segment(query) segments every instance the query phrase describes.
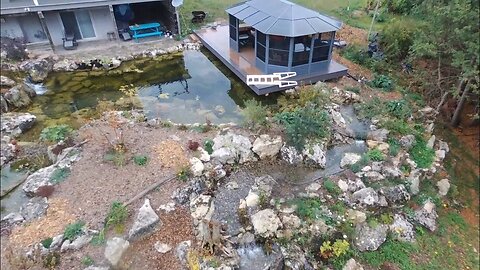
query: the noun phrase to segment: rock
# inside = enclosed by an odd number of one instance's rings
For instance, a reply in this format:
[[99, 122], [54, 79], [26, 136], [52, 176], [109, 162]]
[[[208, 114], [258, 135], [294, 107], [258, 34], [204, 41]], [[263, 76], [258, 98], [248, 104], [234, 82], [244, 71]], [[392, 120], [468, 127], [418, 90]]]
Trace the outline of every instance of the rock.
[[137, 216], [133, 225], [129, 232], [129, 239], [135, 238], [149, 231], [156, 225], [161, 221], [158, 216], [152, 208], [150, 204], [150, 200], [145, 198], [145, 202], [139, 210]]
[[275, 157], [279, 152], [282, 147], [282, 140], [280, 136], [278, 136], [271, 138], [268, 134], [264, 134], [262, 135], [261, 135], [254, 141], [252, 150], [262, 159]]
[[130, 245], [128, 241], [118, 237], [113, 237], [115, 238], [110, 239], [107, 241], [105, 250], [104, 255], [107, 260], [114, 266], [116, 266], [119, 262], [124, 252], [128, 249], [129, 245]]
[[307, 186], [305, 190], [308, 192], [306, 193], [310, 193], [318, 191], [322, 186], [322, 185], [316, 182], [312, 183], [308, 186]]
[[272, 209], [265, 209], [258, 212], [251, 216], [251, 221], [255, 231], [255, 233], [263, 237], [270, 237], [274, 236], [277, 231], [282, 225], [281, 221]]
[[389, 187], [384, 187], [380, 188], [379, 193], [385, 196], [385, 197], [390, 204], [395, 205], [403, 204], [410, 200], [410, 195], [407, 190], [403, 184], [400, 184], [395, 186]]
[[355, 181], [349, 180], [347, 181], [348, 185], [348, 191], [349, 191], [353, 193], [366, 187], [362, 180], [360, 179], [356, 179]]
[[424, 203], [423, 207], [415, 211], [415, 218], [414, 216], [415, 221], [422, 225], [431, 231], [435, 231], [436, 229], [436, 220], [438, 216], [436, 210], [436, 206], [429, 200], [428, 200]]
[[427, 142], [426, 146], [431, 149], [433, 149], [435, 142], [436, 138], [435, 134], [434, 136], [433, 134]]
[[117, 68], [121, 65], [122, 61], [118, 59], [114, 58], [111, 61], [111, 68], [113, 69]]
[[357, 262], [356, 263], [355, 259], [351, 258], [352, 259], [349, 259], [342, 269], [343, 270], [364, 270], [363, 266]]
[[378, 249], [385, 241], [387, 236], [388, 230], [388, 226], [384, 225], [385, 224], [380, 224], [375, 227], [370, 227], [367, 223], [363, 223], [356, 226], [354, 243], [358, 250], [363, 252], [364, 251], [374, 251]]
[[64, 59], [60, 61], [57, 61], [53, 66], [52, 71], [73, 71], [79, 68], [76, 62], [72, 60], [68, 59]]
[[277, 270], [284, 269], [292, 269], [298, 270], [303, 269], [307, 270], [313, 269], [307, 260], [306, 255], [302, 248], [295, 244], [290, 244], [285, 247], [284, 246], [280, 247], [281, 253], [283, 256], [283, 263], [276, 268], [263, 268], [266, 269], [273, 269]]
[[380, 173], [376, 171], [368, 171], [363, 174], [364, 177], [367, 182], [377, 182], [385, 179], [385, 177]]
[[188, 261], [187, 258], [188, 252], [191, 246], [191, 241], [189, 240], [187, 241], [183, 241], [178, 244], [176, 248], [176, 253], [175, 251], [176, 256], [184, 267], [188, 265]]
[[377, 192], [372, 188], [371, 187], [367, 187], [357, 191], [352, 194], [352, 196], [353, 200], [361, 204], [365, 205], [372, 206], [378, 203], [379, 202], [379, 198]]
[[191, 170], [194, 176], [197, 177], [201, 176], [203, 173], [205, 167], [201, 160], [195, 157], [190, 158]]
[[10, 113], [3, 113], [1, 116], [1, 130], [2, 136], [8, 136], [15, 137], [23, 133], [32, 128], [36, 121], [36, 117], [29, 113], [20, 113], [12, 112]]
[[[12, 160], [16, 155], [16, 145], [14, 145], [10, 143], [11, 141], [10, 137], [6, 136], [3, 136], [0, 140], [0, 166], [2, 166]], [[5, 191], [7, 191], [7, 189], [5, 189], [5, 185], [2, 185], [1, 189], [1, 193], [3, 197]]]
[[399, 142], [401, 146], [407, 149], [409, 149], [415, 144], [416, 140], [415, 136], [413, 135], [405, 135], [407, 136], [402, 136]]
[[227, 133], [226, 135], [219, 135], [213, 139], [214, 143], [213, 148], [214, 151], [211, 156], [212, 159], [216, 160], [222, 164], [228, 163], [229, 164], [233, 164], [237, 162], [241, 164], [247, 162], [256, 161], [256, 159], [252, 151], [251, 152], [252, 145], [249, 139], [244, 136], [231, 133]]
[[439, 150], [443, 150], [446, 154], [447, 153], [450, 151], [449, 147], [447, 143], [441, 140], [437, 141], [439, 142]]
[[79, 236], [71, 242], [69, 239], [65, 240], [61, 246], [61, 247], [60, 251], [63, 252], [70, 250], [75, 250], [73, 251], [79, 250], [88, 244], [89, 244], [93, 237], [93, 236], [88, 234], [84, 234], [80, 236]]
[[249, 193], [245, 199], [246, 205], [250, 208], [258, 206], [260, 199], [259, 195], [251, 190], [250, 189]]
[[2, 218], [1, 222], [6, 222], [8, 224], [12, 224], [19, 223], [24, 221], [24, 217], [19, 213], [17, 212], [13, 212], [9, 214]]
[[382, 175], [388, 178], [401, 178], [403, 177], [403, 173], [398, 167], [384, 166], [381, 171], [382, 171]]
[[0, 111], [1, 113], [5, 113], [9, 111], [9, 109], [8, 104], [3, 95], [4, 94], [0, 94]]
[[395, 214], [393, 224], [391, 224], [389, 228], [392, 233], [397, 240], [407, 242], [411, 242], [415, 241], [415, 232], [414, 227], [403, 215]]
[[53, 236], [52, 242], [49, 248], [49, 250], [53, 250], [52, 251], [56, 250], [61, 247], [63, 240], [63, 234], [61, 234], [54, 237]]
[[323, 169], [325, 168], [326, 164], [326, 152], [324, 144], [317, 144], [309, 145], [308, 143], [302, 153], [306, 156], [305, 160], [307, 163]]
[[5, 76], [1, 75], [0, 76], [0, 86], [3, 87], [11, 87], [15, 85], [16, 83], [15, 81]]
[[102, 266], [90, 266], [84, 269], [85, 270], [108, 270], [111, 268], [104, 266], [106, 267]]
[[205, 219], [205, 220], [210, 221], [213, 214], [215, 208], [214, 203], [211, 196], [203, 194], [199, 196], [198, 196], [192, 201], [190, 203], [190, 209], [191, 215], [194, 219], [194, 223], [196, 219], [197, 221]]
[[439, 181], [438, 181], [436, 185], [437, 185], [438, 189], [438, 194], [441, 196], [445, 196], [447, 195], [450, 188], [450, 184], [448, 179], [443, 179]]
[[436, 150], [435, 153], [436, 161], [443, 161], [446, 156], [446, 152], [443, 150]]
[[352, 165], [360, 161], [361, 157], [359, 154], [353, 153], [345, 153], [344, 157], [341, 159], [340, 166], [342, 168], [346, 167], [348, 165]]
[[209, 162], [211, 158], [207, 151], [200, 147], [196, 150], [200, 153], [200, 155], [199, 159], [203, 162]]
[[369, 131], [367, 135], [367, 139], [369, 140], [381, 142], [385, 142], [387, 139], [389, 132], [388, 130], [384, 129], [376, 129], [378, 130]]
[[47, 209], [48, 207], [48, 203], [46, 198], [39, 197], [36, 197], [32, 198], [20, 208], [20, 213], [26, 221], [30, 221], [30, 220], [38, 218], [46, 214]]
[[297, 216], [293, 214], [289, 214], [285, 215], [282, 215], [281, 217], [281, 221], [285, 228], [292, 229], [298, 229], [301, 225], [302, 222], [300, 218]]
[[349, 209], [347, 212], [348, 220], [354, 224], [358, 224], [362, 223], [366, 221], [367, 217], [365, 213], [357, 210]]
[[20, 69], [21, 70], [28, 73], [30, 80], [34, 83], [39, 83], [44, 81], [48, 75], [49, 72], [53, 70], [53, 63], [52, 59], [48, 58], [42, 58], [44, 59], [29, 60], [22, 62], [19, 67]]
[[160, 243], [158, 240], [154, 245], [155, 250], [158, 250], [156, 251], [163, 254], [168, 252], [173, 248], [169, 245], [164, 243]]
[[347, 192], [349, 189], [349, 185], [347, 184], [348, 183], [342, 180], [339, 180], [337, 184], [340, 189], [344, 192]]
[[200, 194], [204, 191], [206, 187], [204, 181], [203, 181], [199, 178], [194, 178], [193, 180], [188, 183], [185, 187], [177, 188], [173, 193], [171, 197], [176, 203], [182, 205], [188, 202], [189, 202], [191, 197], [195, 197]]
[[409, 190], [412, 195], [415, 195], [419, 193], [420, 177], [422, 176], [422, 172], [420, 169], [416, 169], [412, 171], [411, 171], [409, 176], [408, 176], [407, 180], [410, 184]]
[[292, 165], [295, 165], [303, 162], [303, 155], [298, 152], [293, 146], [287, 146], [285, 143], [280, 150], [282, 160], [283, 160]]
[[389, 144], [384, 142], [372, 140], [367, 140], [366, 143], [369, 149], [377, 149], [383, 153], [387, 153], [389, 148]]
[[162, 210], [166, 212], [167, 213], [169, 213], [175, 210], [175, 202], [170, 202], [166, 204], [164, 204], [159, 206], [158, 210]]
[[238, 183], [234, 181], [233, 181], [226, 183], [226, 188], [232, 190], [238, 189], [239, 187]]

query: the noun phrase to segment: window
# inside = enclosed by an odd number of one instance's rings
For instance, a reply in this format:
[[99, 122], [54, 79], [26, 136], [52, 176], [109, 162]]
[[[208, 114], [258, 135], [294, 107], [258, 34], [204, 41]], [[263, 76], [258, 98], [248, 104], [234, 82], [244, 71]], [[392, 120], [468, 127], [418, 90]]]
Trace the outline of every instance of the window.
[[237, 35], [238, 37], [237, 28], [237, 20], [234, 16], [230, 15], [229, 18], [230, 26], [229, 24], [230, 38], [233, 39], [235, 41], [237, 41]]
[[266, 54], [266, 35], [257, 30], [256, 31], [257, 38], [256, 51], [256, 55], [261, 61], [265, 62]]
[[289, 62], [290, 37], [276, 36], [272, 35], [270, 36], [269, 37], [269, 64], [283, 66], [288, 66]]
[[257, 39], [258, 43], [259, 43], [265, 47], [266, 47], [266, 35], [257, 30], [256, 33], [257, 31]]
[[333, 32], [329, 32], [327, 33], [321, 33], [319, 37], [314, 40], [314, 42], [313, 57], [312, 62], [318, 62], [328, 60], [333, 37]]
[[296, 37], [294, 40], [294, 51], [292, 65], [295, 66], [307, 64], [309, 63], [310, 54], [311, 50], [311, 45], [312, 37], [310, 36], [303, 36], [301, 37]]
[[90, 17], [90, 13], [86, 10], [77, 10], [75, 11], [68, 11], [60, 12], [60, 16], [64, 27], [65, 35], [73, 35], [77, 39], [88, 38], [92, 38], [96, 36], [94, 28]]

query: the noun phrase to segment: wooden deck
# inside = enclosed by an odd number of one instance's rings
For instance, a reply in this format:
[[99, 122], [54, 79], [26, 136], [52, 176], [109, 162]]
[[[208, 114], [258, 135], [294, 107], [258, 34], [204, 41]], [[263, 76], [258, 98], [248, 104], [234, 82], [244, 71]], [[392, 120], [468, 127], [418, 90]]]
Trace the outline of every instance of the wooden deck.
[[[246, 82], [246, 75], [263, 75], [264, 73], [255, 67], [254, 47], [243, 48], [238, 52], [231, 50], [229, 44], [229, 29], [228, 25], [219, 25], [215, 29], [209, 28], [205, 28], [195, 31], [195, 33], [206, 48], [214, 54], [218, 58], [233, 72], [244, 82]], [[306, 75], [293, 77], [292, 80], [296, 80], [300, 84], [310, 84], [322, 81], [336, 78], [344, 76], [347, 74], [347, 68], [332, 60], [326, 68], [322, 71]], [[277, 86], [248, 86], [258, 95], [264, 95], [269, 93], [287, 90], [289, 88], [280, 88]]]

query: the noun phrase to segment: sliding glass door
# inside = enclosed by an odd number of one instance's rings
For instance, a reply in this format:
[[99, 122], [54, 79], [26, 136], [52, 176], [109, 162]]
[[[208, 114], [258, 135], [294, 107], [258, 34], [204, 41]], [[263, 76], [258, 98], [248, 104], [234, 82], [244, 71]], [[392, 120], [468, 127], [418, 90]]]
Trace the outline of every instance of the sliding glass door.
[[73, 35], [77, 40], [85, 38], [91, 38], [96, 36], [94, 28], [91, 20], [90, 13], [86, 10], [78, 10], [76, 11], [70, 11], [60, 12], [60, 16], [65, 30], [65, 35]]

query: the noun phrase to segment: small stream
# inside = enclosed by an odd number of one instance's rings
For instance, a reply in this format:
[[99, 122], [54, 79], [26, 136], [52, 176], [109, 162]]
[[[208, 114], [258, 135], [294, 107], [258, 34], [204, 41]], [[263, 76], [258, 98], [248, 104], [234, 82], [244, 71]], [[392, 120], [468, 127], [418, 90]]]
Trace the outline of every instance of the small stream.
[[14, 188], [24, 181], [28, 175], [27, 173], [23, 172], [17, 172], [9, 167], [11, 165], [7, 165], [1, 168], [1, 193], [2, 193], [0, 218], [2, 218], [6, 215], [12, 212], [18, 212], [20, 207], [29, 199], [20, 187]]

